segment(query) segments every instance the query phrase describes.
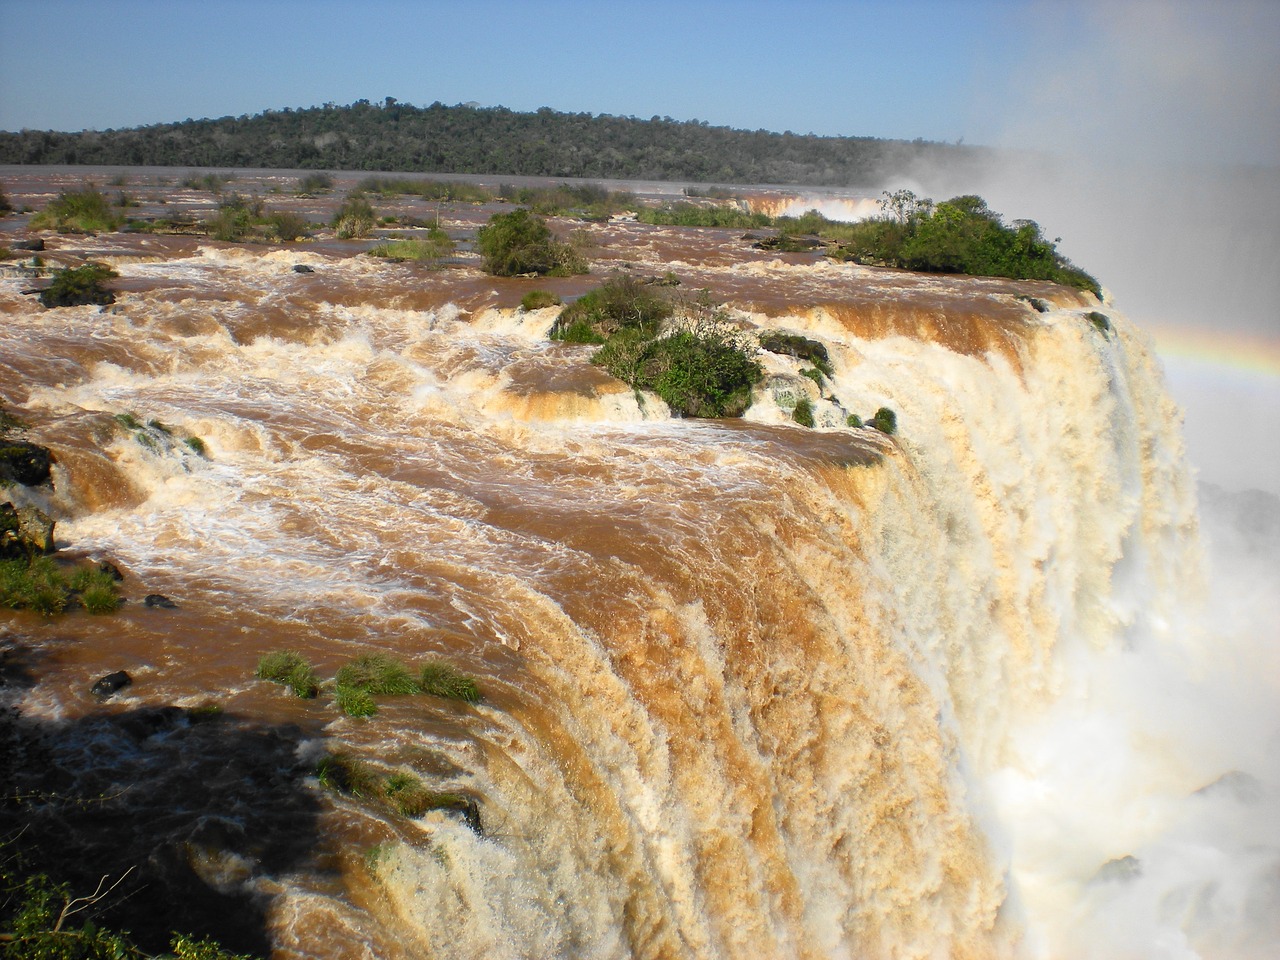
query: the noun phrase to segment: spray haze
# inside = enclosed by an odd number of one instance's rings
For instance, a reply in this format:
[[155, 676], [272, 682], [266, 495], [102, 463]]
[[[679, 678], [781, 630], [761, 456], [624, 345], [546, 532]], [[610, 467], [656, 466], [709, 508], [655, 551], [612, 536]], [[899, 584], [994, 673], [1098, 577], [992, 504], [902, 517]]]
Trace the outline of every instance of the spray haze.
[[1184, 411], [1190, 458], [1203, 479], [1234, 489], [1260, 488], [1280, 493], [1280, 170], [1280, 73], [1280, 5], [1271, 2], [1039, 4], [1027, 12], [1030, 43], [1007, 62], [987, 67], [974, 117], [981, 117], [982, 138], [1003, 148], [999, 159], [979, 174], [956, 175], [946, 170], [912, 172], [934, 197], [976, 191], [1009, 217], [1034, 217], [1072, 260], [1096, 274], [1118, 305], [1154, 334], [1173, 393]]

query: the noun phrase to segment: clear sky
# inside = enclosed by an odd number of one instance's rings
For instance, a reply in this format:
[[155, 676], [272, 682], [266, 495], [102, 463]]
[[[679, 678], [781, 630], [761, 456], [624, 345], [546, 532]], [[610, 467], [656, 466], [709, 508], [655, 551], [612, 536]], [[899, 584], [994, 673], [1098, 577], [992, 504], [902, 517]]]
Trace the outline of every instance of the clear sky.
[[[490, 0], [0, 0], [0, 129], [103, 129], [389, 97], [418, 105], [442, 102], [706, 121], [714, 125], [804, 133], [955, 141], [1049, 152], [1058, 159], [1050, 173], [1025, 165], [985, 184], [921, 183], [932, 196], [976, 187], [1005, 216], [1037, 219], [1074, 260], [1101, 277], [1130, 315], [1171, 343], [1167, 328], [1215, 326], [1263, 339], [1264, 352], [1280, 345], [1280, 53], [1280, 0]], [[1252, 453], [1247, 479], [1280, 490], [1280, 390], [1271, 401], [1248, 403], [1276, 438], [1269, 451]], [[1220, 417], [1196, 429], [1192, 446], [1200, 461], [1227, 462]], [[1195, 395], [1174, 393], [1184, 406], [1207, 409]], [[1280, 371], [1264, 367], [1262, 384], [1280, 383]]]

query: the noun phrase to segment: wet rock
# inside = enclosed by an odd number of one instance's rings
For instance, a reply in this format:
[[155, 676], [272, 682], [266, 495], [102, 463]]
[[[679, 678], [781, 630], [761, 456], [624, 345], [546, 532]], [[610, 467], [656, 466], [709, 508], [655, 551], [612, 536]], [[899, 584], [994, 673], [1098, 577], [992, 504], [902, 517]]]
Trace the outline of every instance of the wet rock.
[[484, 831], [478, 803], [473, 798], [468, 798], [465, 805], [460, 812], [461, 812], [464, 823], [477, 835], [483, 837]]
[[166, 596], [159, 594], [150, 594], [145, 597], [144, 602], [145, 606], [150, 608], [177, 609], [178, 604]]
[[124, 576], [116, 565], [109, 561], [104, 560], [99, 563], [97, 568], [100, 573], [109, 574], [115, 582], [120, 582], [124, 580]]
[[50, 467], [54, 460], [51, 452], [48, 448], [26, 441], [11, 439], [0, 439], [0, 483], [14, 483], [26, 486], [36, 486], [51, 484]]
[[130, 736], [139, 741], [186, 726], [187, 716], [184, 709], [174, 706], [161, 706], [163, 707], [146, 708], [121, 716], [115, 721], [119, 727]]
[[40, 252], [45, 251], [45, 241], [41, 238], [36, 238], [17, 242], [11, 244], [11, 249], [18, 250]]
[[1229, 796], [1237, 802], [1246, 805], [1256, 804], [1262, 799], [1264, 792], [1263, 784], [1255, 777], [1245, 772], [1233, 770], [1226, 773], [1211, 783], [1195, 791], [1195, 795], [1204, 796]]
[[306, 274], [314, 273], [314, 269], [308, 265], [302, 264], [297, 264], [293, 266], [293, 270], [295, 273]]
[[1096, 883], [1116, 882], [1125, 883], [1135, 880], [1142, 875], [1141, 861], [1130, 855], [1108, 861], [1100, 867], [1091, 882]]
[[43, 553], [52, 553], [56, 548], [54, 538], [55, 521], [34, 506], [28, 505], [17, 509], [18, 534], [21, 540], [30, 545], [33, 549]]
[[121, 670], [104, 676], [95, 682], [91, 688], [92, 694], [101, 698], [106, 698], [111, 696], [116, 692], [132, 683], [132, 677], [125, 671]]
[[11, 559], [30, 556], [34, 553], [49, 553], [54, 551], [54, 521], [37, 508], [30, 505], [19, 508], [8, 502], [0, 502], [0, 558]]

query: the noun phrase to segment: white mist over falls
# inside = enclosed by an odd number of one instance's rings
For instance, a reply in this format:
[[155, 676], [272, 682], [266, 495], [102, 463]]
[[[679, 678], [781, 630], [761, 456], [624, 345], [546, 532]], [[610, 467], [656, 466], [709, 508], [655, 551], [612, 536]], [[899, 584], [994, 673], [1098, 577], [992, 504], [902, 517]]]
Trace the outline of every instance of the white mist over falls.
[[[769, 375], [744, 421], [679, 420], [590, 365], [591, 349], [546, 340], [555, 312], [514, 307], [533, 281], [493, 280], [466, 263], [441, 270], [375, 261], [339, 244], [279, 249], [120, 235], [49, 242], [111, 263], [122, 276], [117, 305], [43, 310], [18, 279], [0, 279], [0, 392], [58, 457], [55, 493], [43, 497], [67, 551], [116, 561], [132, 601], [113, 617], [5, 615], [0, 641], [31, 658], [41, 682], [9, 692], [27, 722], [67, 734], [50, 756], [67, 777], [134, 777], [109, 803], [121, 819], [146, 810], [155, 875], [257, 906], [278, 958], [1193, 958], [1273, 958], [1280, 950], [1280, 674], [1273, 581], [1207, 565], [1178, 419], [1147, 337], [1111, 305], [1042, 283], [915, 275], [753, 250], [733, 232], [591, 224], [595, 279], [621, 267], [711, 289], [745, 331], [786, 329], [825, 343], [836, 374], [821, 392], [792, 359], [761, 353]], [[477, 678], [485, 698], [475, 705], [424, 697], [385, 698], [376, 717], [356, 720], [252, 677], [259, 656], [282, 647], [301, 651], [325, 677], [360, 653], [445, 659]], [[283, 743], [259, 778], [268, 797], [291, 796], [288, 819], [256, 806], [241, 759], [212, 770], [189, 753], [190, 777], [153, 769], [186, 727], [147, 732], [100, 721], [169, 705], [223, 708], [201, 745]], [[441, 809], [414, 820], [321, 786], [311, 771], [329, 750], [473, 799], [482, 827]], [[207, 459], [157, 433], [119, 429], [123, 412], [205, 440]], [[869, 415], [882, 405], [897, 411], [898, 435], [845, 427], [845, 411]], [[93, 678], [122, 668], [135, 683], [104, 705], [87, 693]], [[310, 830], [284, 856], [261, 833], [301, 829], [304, 809]], [[798, 427], [787, 412], [803, 394], [815, 403], [816, 429]], [[97, 850], [94, 823], [68, 816], [63, 827]], [[137, 600], [154, 591], [178, 600], [178, 610], [148, 610]], [[85, 758], [110, 752], [115, 773]], [[1018, 294], [1049, 301], [1040, 314]], [[1103, 309], [1109, 332], [1086, 318]]]

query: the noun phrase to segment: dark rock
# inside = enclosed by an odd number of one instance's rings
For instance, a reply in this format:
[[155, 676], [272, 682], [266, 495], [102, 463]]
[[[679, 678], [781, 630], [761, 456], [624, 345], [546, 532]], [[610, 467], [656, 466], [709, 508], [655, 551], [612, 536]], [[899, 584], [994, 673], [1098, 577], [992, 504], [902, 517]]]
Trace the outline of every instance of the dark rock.
[[129, 735], [139, 741], [186, 726], [187, 716], [186, 711], [176, 706], [161, 706], [163, 707], [144, 708], [122, 716], [115, 721], [118, 726]]
[[37, 486], [51, 483], [50, 466], [55, 461], [49, 449], [30, 442], [12, 439], [0, 439], [0, 484], [6, 482], [29, 486]]
[[100, 573], [109, 574], [113, 580], [120, 582], [124, 580], [124, 576], [115, 564], [109, 561], [103, 560], [98, 565], [98, 570]]
[[121, 670], [107, 675], [96, 681], [91, 688], [91, 692], [96, 696], [104, 698], [112, 696], [116, 692], [132, 683], [132, 679], [126, 671]]
[[45, 250], [45, 242], [41, 237], [27, 240], [14, 242], [10, 249], [17, 250], [41, 252]]
[[482, 837], [485, 836], [478, 803], [473, 798], [468, 798], [465, 805], [461, 811], [464, 823], [477, 835]]
[[166, 596], [159, 594], [150, 594], [145, 597], [144, 601], [145, 607], [152, 608], [177, 609], [178, 604]]
[[297, 264], [293, 266], [293, 270], [295, 273], [306, 274], [314, 273], [314, 269], [308, 265], [302, 264]]

